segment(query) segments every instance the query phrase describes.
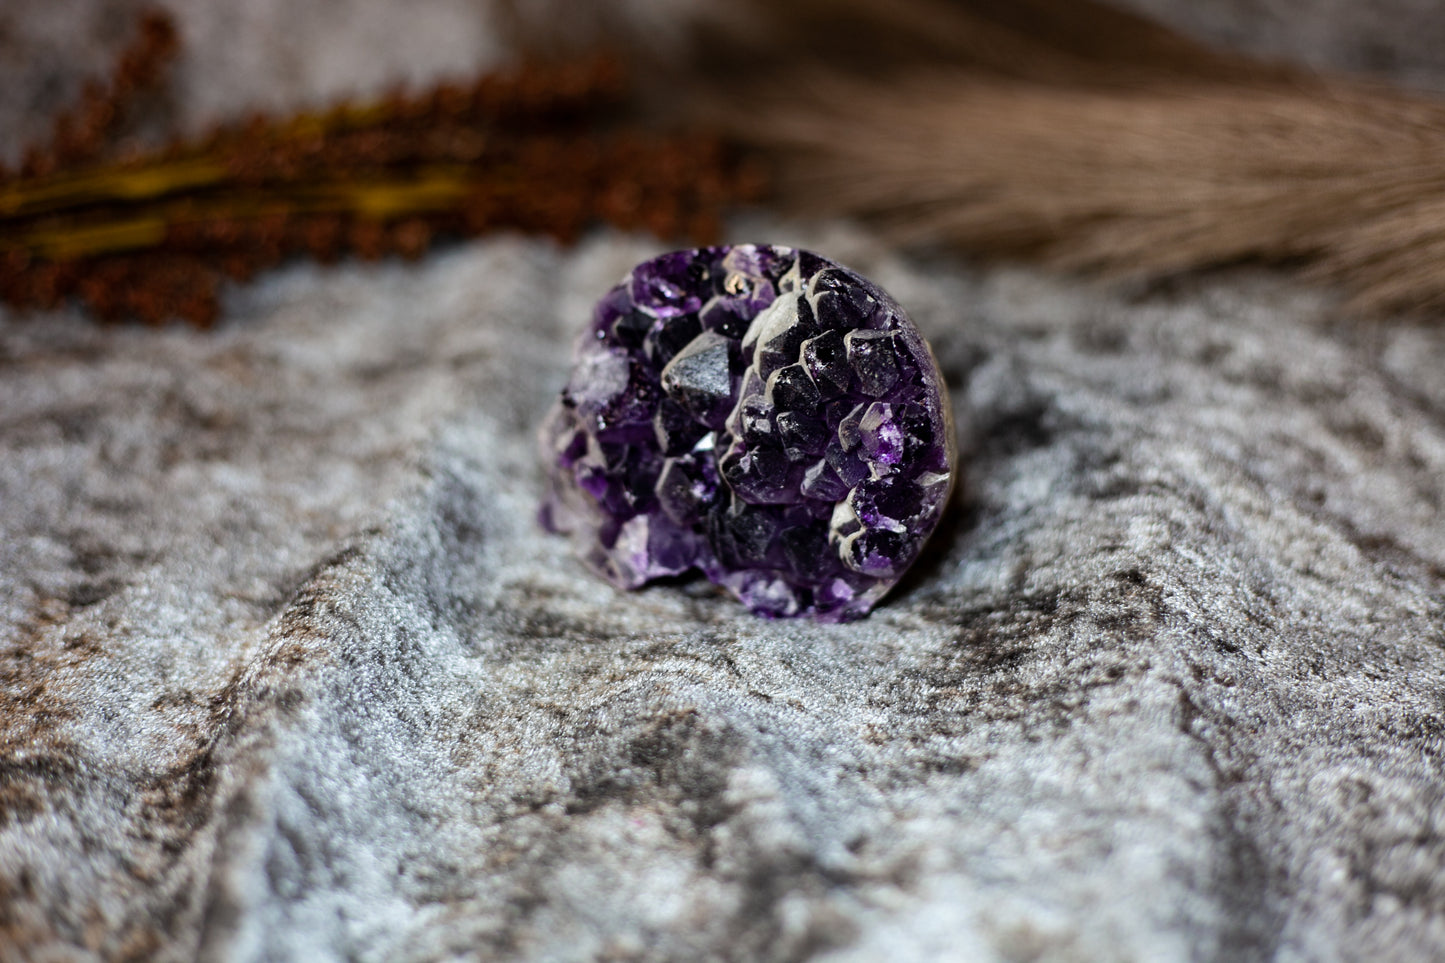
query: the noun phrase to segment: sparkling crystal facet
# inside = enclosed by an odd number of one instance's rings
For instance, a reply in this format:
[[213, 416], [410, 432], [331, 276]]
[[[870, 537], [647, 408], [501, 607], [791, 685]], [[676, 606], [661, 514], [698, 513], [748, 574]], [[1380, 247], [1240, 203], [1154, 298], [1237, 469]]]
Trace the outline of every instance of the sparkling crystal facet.
[[583, 560], [618, 586], [633, 588], [660, 576], [699, 570], [761, 615], [843, 620], [864, 615], [911, 564], [943, 512], [955, 467], [953, 433], [943, 380], [927, 344], [889, 295], [854, 272], [815, 254], [783, 247], [741, 245], [672, 252], [639, 265], [600, 301], [577, 347], [573, 374], [542, 430], [541, 443], [551, 485], [539, 517], [550, 530], [572, 532]]

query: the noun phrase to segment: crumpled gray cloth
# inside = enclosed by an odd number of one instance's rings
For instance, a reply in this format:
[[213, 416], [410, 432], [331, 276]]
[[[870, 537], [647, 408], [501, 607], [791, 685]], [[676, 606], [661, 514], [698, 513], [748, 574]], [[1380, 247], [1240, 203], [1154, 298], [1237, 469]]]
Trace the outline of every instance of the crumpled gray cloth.
[[[0, 318], [0, 960], [1140, 960], [1412, 961], [1445, 958], [1445, 328], [1337, 317], [1326, 297], [1244, 272], [1113, 293], [1036, 273], [894, 257], [850, 231], [759, 221], [735, 225], [732, 240], [807, 244], [872, 276], [903, 302], [932, 340], [952, 384], [965, 461], [956, 503], [922, 564], [867, 621], [838, 627], [761, 621], [697, 581], [620, 594], [595, 579], [532, 522], [541, 482], [532, 433], [567, 372], [569, 343], [596, 297], [655, 244], [606, 232], [571, 251], [507, 236], [453, 248], [419, 264], [289, 269], [238, 292], [219, 331], [108, 329], [70, 313]], [[185, 129], [253, 107], [285, 108], [485, 65], [503, 54], [485, 6], [472, 0], [171, 1], [186, 46], [168, 108]], [[1439, 25], [1424, 0], [1352, 5], [1333, 0], [1127, 1], [1201, 34], [1322, 64], [1373, 67], [1439, 85]], [[123, 44], [136, 0], [9, 0], [0, 14], [0, 153], [9, 161]], [[640, 0], [626, 8], [646, 20], [677, 0]]]
[[295, 267], [239, 293], [217, 332], [100, 327], [79, 316], [0, 317], [0, 957], [13, 959], [438, 960], [1415, 960], [1445, 957], [1445, 482], [1445, 331], [1336, 318], [1324, 298], [1246, 273], [1121, 294], [1021, 271], [892, 258], [857, 233], [754, 222], [736, 240], [804, 241], [874, 278], [910, 309], [950, 378], [963, 446], [962, 488], [925, 560], [868, 620], [839, 627], [758, 620], [704, 583], [682, 582], [622, 594], [595, 579], [533, 521], [541, 482], [534, 427], [566, 376], [570, 341], [596, 297], [655, 246], [605, 232], [572, 251], [513, 237], [470, 243], [414, 265]]

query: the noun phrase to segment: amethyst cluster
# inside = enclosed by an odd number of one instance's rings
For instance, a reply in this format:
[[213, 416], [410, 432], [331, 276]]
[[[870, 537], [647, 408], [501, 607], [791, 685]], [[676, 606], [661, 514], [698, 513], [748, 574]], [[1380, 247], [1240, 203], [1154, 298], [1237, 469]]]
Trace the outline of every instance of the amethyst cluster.
[[758, 614], [839, 621], [864, 615], [912, 563], [943, 512], [953, 476], [954, 439], [943, 380], [927, 344], [895, 301], [863, 277], [819, 255], [786, 247], [739, 245], [674, 252], [641, 264], [601, 300], [576, 348], [572, 376], [543, 428], [541, 440], [551, 482], [540, 520], [550, 531], [572, 531], [584, 562], [618, 586], [633, 588], [655, 578], [699, 569]]

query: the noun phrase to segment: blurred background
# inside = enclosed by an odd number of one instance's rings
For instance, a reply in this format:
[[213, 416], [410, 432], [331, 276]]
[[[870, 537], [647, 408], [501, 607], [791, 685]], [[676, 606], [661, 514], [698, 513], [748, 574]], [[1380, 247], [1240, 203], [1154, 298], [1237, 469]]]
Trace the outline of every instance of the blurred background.
[[[716, 240], [729, 213], [756, 204], [794, 214], [864, 218], [900, 245], [947, 244], [978, 255], [1033, 258], [1070, 269], [1141, 278], [1241, 261], [1304, 262], [1356, 294], [1356, 306], [1409, 311], [1445, 303], [1445, 283], [1415, 259], [1445, 252], [1438, 218], [1418, 216], [1441, 190], [1430, 162], [1443, 121], [1436, 103], [1418, 95], [1445, 79], [1445, 25], [1424, 0], [1359, 4], [1313, 0], [1208, 3], [931, 0], [712, 4], [672, 0], [581, 5], [534, 0], [224, 4], [17, 0], [0, 11], [0, 162], [0, 297], [21, 309], [78, 300], [104, 319], [215, 321], [222, 289], [292, 257], [417, 257], [437, 241], [504, 229], [573, 239], [595, 223], [649, 231], [668, 243]], [[1400, 193], [1411, 189], [1420, 201], [1400, 217]]]

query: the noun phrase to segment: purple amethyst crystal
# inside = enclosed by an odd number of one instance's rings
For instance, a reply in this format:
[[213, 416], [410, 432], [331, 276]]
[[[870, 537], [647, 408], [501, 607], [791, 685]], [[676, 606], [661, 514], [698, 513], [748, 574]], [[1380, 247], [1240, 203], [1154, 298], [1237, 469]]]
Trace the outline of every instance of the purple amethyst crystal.
[[573, 374], [543, 428], [541, 441], [551, 483], [540, 517], [547, 529], [573, 533], [583, 561], [619, 587], [634, 588], [658, 577], [699, 570], [759, 614], [840, 621], [865, 615], [911, 564], [942, 514], [952, 481], [955, 442], [943, 380], [926, 342], [894, 300], [858, 274], [816, 254], [784, 247], [739, 245], [674, 252], [641, 264], [601, 300], [576, 348]]

